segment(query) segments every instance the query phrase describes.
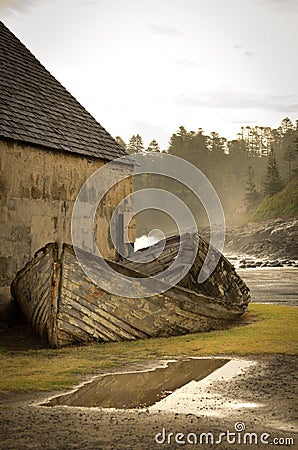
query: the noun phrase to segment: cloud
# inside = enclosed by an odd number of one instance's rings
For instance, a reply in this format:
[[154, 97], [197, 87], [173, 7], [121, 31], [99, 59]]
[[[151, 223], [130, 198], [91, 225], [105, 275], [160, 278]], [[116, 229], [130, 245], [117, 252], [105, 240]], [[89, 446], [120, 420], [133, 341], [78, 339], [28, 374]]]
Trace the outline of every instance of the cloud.
[[0, 0], [0, 10], [7, 9], [17, 11], [26, 11], [39, 2], [36, 0]]
[[254, 54], [253, 52], [249, 51], [243, 49], [242, 45], [240, 45], [236, 44], [238, 45], [233, 45], [233, 48], [239, 51], [246, 56], [253, 56]]
[[85, 6], [93, 6], [97, 4], [98, 3], [97, 0], [77, 0], [77, 5], [80, 6], [84, 7]]
[[5, 8], [13, 9], [22, 10], [22, 11], [27, 8], [27, 7], [32, 5], [32, 1], [30, 0], [0, 0], [0, 9], [7, 9]]
[[150, 24], [147, 26], [156, 33], [164, 36], [171, 37], [176, 37], [180, 35], [181, 34], [179, 30], [175, 28], [166, 25]]
[[260, 94], [252, 95], [243, 93], [226, 91], [224, 92], [211, 92], [208, 94], [194, 94], [193, 96], [185, 95], [181, 95], [174, 100], [175, 104], [186, 106], [210, 108], [241, 109], [246, 109], [255, 108], [287, 113], [288, 112], [298, 112], [298, 95], [266, 95]]
[[188, 58], [182, 58], [178, 60], [175, 62], [179, 65], [183, 66], [187, 68], [194, 68], [200, 66], [202, 66], [202, 64], [200, 64], [196, 61]]
[[248, 125], [249, 124], [255, 124], [259, 121], [255, 120], [247, 120], [246, 118], [244, 119], [239, 119], [235, 120], [229, 119], [228, 120], [226, 119], [225, 121], [230, 123], [243, 125], [244, 123]]
[[297, 0], [255, 0], [255, 4], [259, 6], [263, 6], [262, 5], [270, 7], [270, 8], [275, 7], [280, 12], [287, 13], [289, 12], [298, 13], [298, 4]]

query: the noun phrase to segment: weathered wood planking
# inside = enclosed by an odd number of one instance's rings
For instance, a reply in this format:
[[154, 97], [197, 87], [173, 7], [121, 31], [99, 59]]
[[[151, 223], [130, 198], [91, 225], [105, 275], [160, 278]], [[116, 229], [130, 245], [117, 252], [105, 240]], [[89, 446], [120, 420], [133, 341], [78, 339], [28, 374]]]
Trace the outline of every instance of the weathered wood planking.
[[[180, 285], [192, 291], [205, 295], [210, 298], [216, 298], [216, 301], [224, 304], [226, 308], [233, 308], [236, 304], [241, 308], [246, 308], [250, 299], [249, 290], [228, 260], [221, 254], [219, 262], [212, 274], [204, 283], [198, 284], [197, 278], [205, 260], [209, 249], [209, 243], [195, 233], [180, 237], [179, 235], [168, 238], [165, 244], [163, 240], [148, 248], [144, 249], [131, 256], [132, 261], [127, 260], [119, 261], [127, 267], [136, 270], [150, 276], [168, 268], [178, 253], [181, 239], [188, 239], [188, 245], [194, 245], [195, 239], [199, 243], [197, 255], [191, 268], [185, 277], [181, 280]], [[151, 261], [148, 261], [158, 254], [164, 244], [165, 248], [161, 256]], [[138, 261], [144, 258], [144, 251], [146, 251], [148, 262], [142, 264]]]
[[[200, 240], [197, 256], [189, 273], [182, 281], [182, 286], [175, 286], [163, 293], [147, 297], [143, 297], [143, 288], [137, 282], [132, 280], [127, 292], [123, 292], [123, 296], [118, 296], [105, 291], [90, 280], [82, 269], [71, 246], [65, 244], [59, 262], [57, 258], [57, 250], [54, 244], [49, 244], [36, 255], [17, 276], [12, 285], [12, 292], [36, 333], [47, 338], [50, 345], [56, 347], [93, 341], [103, 342], [140, 339], [151, 337], [176, 335], [224, 328], [233, 320], [240, 316], [246, 309], [249, 299], [248, 289], [225, 258], [221, 256], [218, 266], [208, 281], [199, 286], [196, 282], [196, 278], [208, 251], [208, 243]], [[178, 253], [180, 238], [175, 236], [151, 248], [146, 263], [140, 264], [137, 259], [142, 252], [135, 252], [134, 261], [106, 261], [113, 269], [130, 277], [139, 278], [152, 275], [168, 267]], [[100, 273], [112, 287], [114, 281], [109, 279], [103, 270], [101, 260], [83, 251], [82, 256], [83, 264], [92, 261], [93, 273]], [[165, 245], [164, 250], [160, 256], [153, 261], [149, 261], [160, 249], [160, 245]], [[130, 298], [128, 294], [131, 288], [139, 294], [139, 298]], [[189, 245], [193, 245], [196, 235], [188, 236]]]
[[24, 269], [19, 272], [11, 287], [12, 296], [17, 299], [20, 306], [24, 314], [35, 332], [42, 337], [47, 337], [52, 328], [51, 304], [52, 286], [54, 274], [54, 262], [56, 258], [56, 249], [54, 245], [50, 244], [36, 254], [32, 261], [27, 264]]

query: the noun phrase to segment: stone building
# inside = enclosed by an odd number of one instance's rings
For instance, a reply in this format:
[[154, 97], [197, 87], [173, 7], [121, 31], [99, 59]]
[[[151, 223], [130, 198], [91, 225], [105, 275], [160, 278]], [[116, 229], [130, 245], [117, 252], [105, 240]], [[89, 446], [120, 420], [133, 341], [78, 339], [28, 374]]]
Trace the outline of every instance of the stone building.
[[[116, 158], [125, 155], [125, 151], [111, 136], [39, 62], [25, 46], [0, 21], [0, 286], [9, 285], [16, 273], [34, 254], [39, 248], [52, 241], [71, 243], [71, 217], [73, 205], [80, 188], [88, 177], [97, 169]], [[98, 244], [105, 256], [111, 258], [115, 257], [115, 250], [109, 237], [109, 221], [112, 211], [119, 201], [133, 190], [132, 178], [127, 178], [120, 189], [112, 189], [98, 213], [99, 223], [96, 234]], [[133, 224], [129, 233], [133, 241]]]

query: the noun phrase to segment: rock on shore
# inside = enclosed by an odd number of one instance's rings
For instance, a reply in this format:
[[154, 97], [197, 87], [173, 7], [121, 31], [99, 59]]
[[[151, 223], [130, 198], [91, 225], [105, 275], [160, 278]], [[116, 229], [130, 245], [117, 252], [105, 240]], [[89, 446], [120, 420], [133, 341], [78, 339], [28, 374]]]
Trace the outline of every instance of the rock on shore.
[[242, 226], [227, 228], [226, 235], [225, 252], [230, 253], [250, 255], [259, 258], [282, 259], [280, 258], [298, 260], [298, 219], [289, 220], [281, 219], [275, 219], [257, 223], [252, 223]]

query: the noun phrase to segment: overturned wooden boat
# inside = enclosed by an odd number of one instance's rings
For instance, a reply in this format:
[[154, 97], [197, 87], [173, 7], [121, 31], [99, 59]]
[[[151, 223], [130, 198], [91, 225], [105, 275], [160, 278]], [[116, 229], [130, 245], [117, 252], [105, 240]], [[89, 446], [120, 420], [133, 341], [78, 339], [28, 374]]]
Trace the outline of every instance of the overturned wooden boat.
[[[198, 250], [192, 267], [180, 283], [164, 292], [147, 297], [132, 298], [126, 295], [121, 296], [113, 294], [94, 283], [85, 273], [78, 262], [75, 252], [70, 245], [64, 244], [61, 255], [58, 254], [58, 248], [54, 243], [50, 243], [36, 253], [34, 257], [17, 275], [11, 286], [12, 295], [18, 302], [25, 316], [37, 334], [45, 338], [51, 347], [57, 347], [94, 341], [102, 342], [141, 339], [151, 337], [178, 335], [225, 328], [245, 311], [250, 299], [249, 290], [225, 257], [221, 255], [216, 268], [210, 277], [202, 284], [197, 284], [197, 276], [202, 266], [208, 250], [208, 243], [194, 235], [189, 238], [199, 240]], [[149, 260], [138, 264], [138, 255], [142, 255], [142, 251], [135, 252], [133, 260], [106, 261], [116, 271], [134, 279], [152, 275], [169, 266], [178, 253], [180, 241], [180, 236], [174, 236], [149, 248]], [[101, 261], [86, 252], [82, 255], [89, 263], [91, 257], [94, 270], [101, 271]], [[156, 258], [153, 257], [159, 252], [161, 243], [164, 251]], [[135, 289], [135, 281], [131, 281], [131, 289]], [[106, 282], [113, 283], [113, 279]]]

